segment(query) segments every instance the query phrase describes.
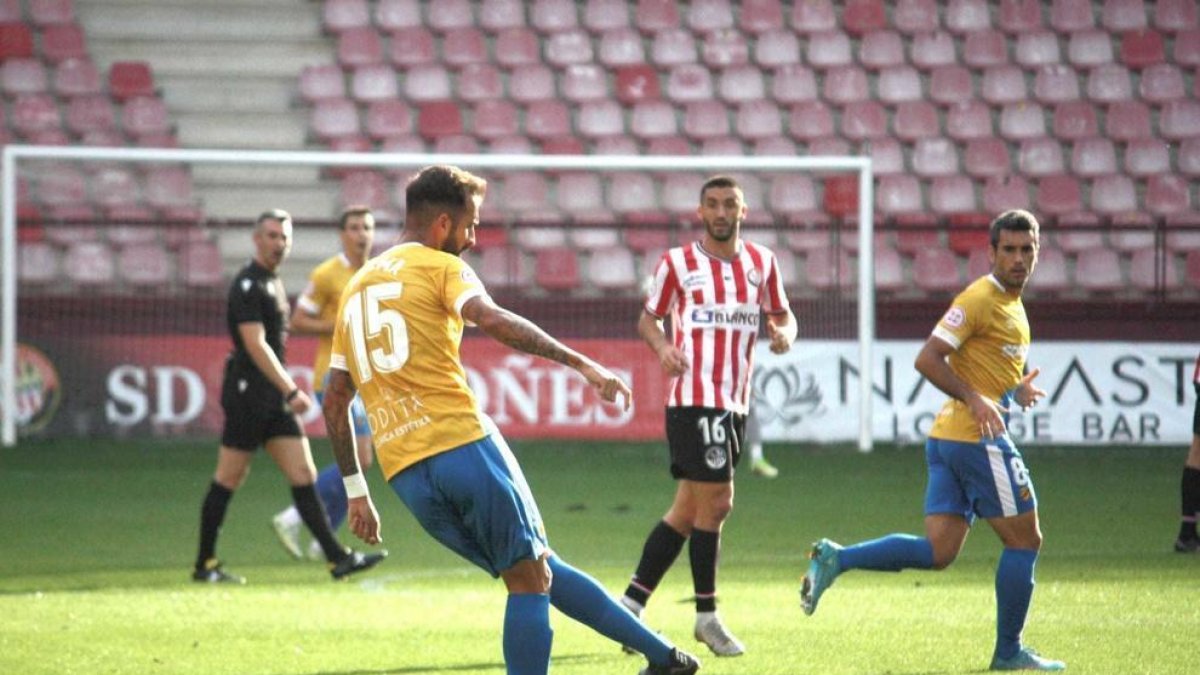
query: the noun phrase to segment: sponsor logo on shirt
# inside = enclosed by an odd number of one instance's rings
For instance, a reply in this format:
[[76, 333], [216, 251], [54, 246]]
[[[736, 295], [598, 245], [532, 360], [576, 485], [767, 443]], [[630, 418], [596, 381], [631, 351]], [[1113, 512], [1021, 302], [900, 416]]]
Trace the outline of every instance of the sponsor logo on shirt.
[[1011, 344], [1002, 346], [1002, 352], [1011, 359], [1016, 360], [1023, 360], [1028, 352], [1028, 345], [1016, 344]]
[[762, 278], [757, 268], [751, 268], [748, 272], [746, 276], [748, 283], [753, 286], [759, 286], [762, 282]]
[[954, 306], [943, 316], [943, 322], [948, 326], [956, 329], [961, 327], [965, 320], [965, 313], [960, 307]]
[[700, 326], [708, 326], [728, 328], [757, 328], [760, 320], [760, 313], [756, 307], [752, 310], [736, 308], [732, 309], [709, 309], [697, 308], [692, 310], [691, 317], [692, 324]]
[[707, 276], [702, 272], [697, 271], [689, 273], [683, 277], [681, 284], [683, 288], [690, 291], [704, 288], [707, 284]]

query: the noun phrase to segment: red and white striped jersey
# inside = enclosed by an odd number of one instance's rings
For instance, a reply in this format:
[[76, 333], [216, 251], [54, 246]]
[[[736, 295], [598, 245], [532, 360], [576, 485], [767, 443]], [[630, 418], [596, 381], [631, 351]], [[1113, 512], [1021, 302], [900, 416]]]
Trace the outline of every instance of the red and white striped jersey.
[[1193, 377], [1193, 382], [1200, 385], [1200, 356], [1198, 356], [1195, 367]]
[[668, 385], [667, 407], [700, 406], [729, 410], [741, 414], [747, 414], [750, 395], [749, 386], [754, 350], [763, 311], [772, 314], [786, 312], [789, 306], [776, 258], [769, 249], [742, 239], [737, 256], [729, 261], [708, 254], [698, 242], [668, 250], [659, 261], [644, 310], [663, 320], [670, 311], [673, 344], [686, 354], [690, 363], [690, 371], [673, 379]]

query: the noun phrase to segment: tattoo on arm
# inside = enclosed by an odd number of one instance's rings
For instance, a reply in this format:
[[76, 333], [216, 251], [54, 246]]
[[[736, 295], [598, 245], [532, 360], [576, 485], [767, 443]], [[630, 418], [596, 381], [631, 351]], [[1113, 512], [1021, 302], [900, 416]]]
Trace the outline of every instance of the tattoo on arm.
[[478, 325], [481, 330], [494, 339], [515, 349], [551, 360], [573, 368], [579, 367], [583, 362], [579, 354], [564, 345], [528, 319], [500, 307], [471, 301], [472, 316], [468, 318]]
[[340, 471], [343, 476], [351, 475], [360, 472], [355, 445], [354, 432], [350, 422], [349, 406], [354, 394], [349, 376], [342, 371], [331, 371], [331, 379], [326, 389], [322, 411], [335, 458]]

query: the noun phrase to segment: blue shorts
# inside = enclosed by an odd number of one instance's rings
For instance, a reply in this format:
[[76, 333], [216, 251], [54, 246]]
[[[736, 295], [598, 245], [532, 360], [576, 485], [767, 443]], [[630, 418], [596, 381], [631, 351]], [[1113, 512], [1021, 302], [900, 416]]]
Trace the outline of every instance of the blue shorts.
[[496, 577], [522, 560], [537, 560], [549, 549], [542, 519], [519, 465], [498, 431], [485, 438], [433, 456], [408, 467], [390, 480], [391, 486], [426, 531], [448, 548]]
[[1020, 453], [1006, 436], [977, 443], [970, 443], [929, 438], [926, 445], [928, 480], [925, 504], [925, 514], [959, 514], [972, 523], [975, 516], [983, 518], [1010, 517], [1036, 510], [1036, 497], [1032, 481]]
[[[357, 393], [353, 399], [350, 406], [351, 421], [357, 438], [370, 437], [371, 431], [364, 405], [360, 397]], [[319, 406], [323, 404], [323, 388], [322, 391], [315, 392], [316, 401]], [[323, 386], [327, 385], [329, 378], [328, 373], [324, 379]]]

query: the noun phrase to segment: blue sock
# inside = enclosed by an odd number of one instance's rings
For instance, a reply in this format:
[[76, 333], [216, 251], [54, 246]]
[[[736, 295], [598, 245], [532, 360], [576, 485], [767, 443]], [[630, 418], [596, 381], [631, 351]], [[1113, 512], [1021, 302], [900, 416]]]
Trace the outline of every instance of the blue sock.
[[838, 559], [842, 570], [857, 569], [897, 572], [904, 569], [931, 569], [933, 565], [933, 553], [931, 544], [926, 538], [903, 534], [892, 534], [881, 538], [846, 547], [839, 552]]
[[330, 523], [331, 530], [336, 531], [344, 521], [347, 515], [347, 496], [340, 471], [336, 464], [330, 464], [319, 472], [315, 485], [317, 492], [323, 504]]
[[1005, 548], [1000, 557], [995, 578], [995, 588], [997, 603], [997, 636], [995, 656], [1006, 659], [1014, 656], [1020, 648], [1021, 636], [1028, 612], [1034, 585], [1034, 568], [1038, 554], [1037, 550]]
[[630, 647], [645, 655], [652, 664], [660, 665], [668, 662], [672, 646], [646, 627], [641, 621], [615, 600], [591, 577], [553, 555], [547, 560], [553, 576], [549, 601], [561, 612], [613, 640]]
[[553, 634], [549, 622], [549, 597], [543, 594], [509, 594], [506, 608], [503, 637], [503, 651], [508, 675], [544, 675], [548, 672]]

